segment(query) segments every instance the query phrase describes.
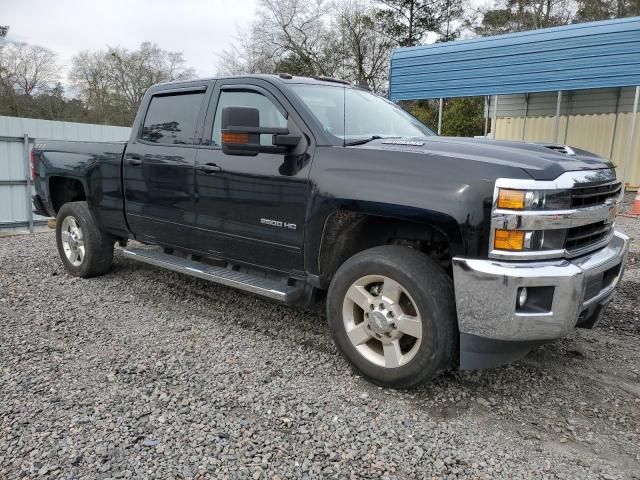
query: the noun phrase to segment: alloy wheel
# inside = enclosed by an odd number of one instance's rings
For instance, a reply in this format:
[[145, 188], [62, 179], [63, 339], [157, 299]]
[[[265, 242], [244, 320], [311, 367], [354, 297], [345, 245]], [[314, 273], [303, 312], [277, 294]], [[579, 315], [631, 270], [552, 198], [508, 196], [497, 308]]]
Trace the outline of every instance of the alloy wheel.
[[355, 281], [347, 290], [343, 303], [343, 320], [348, 338], [357, 351], [366, 359], [376, 365], [387, 368], [396, 368], [404, 365], [413, 359], [420, 347], [423, 335], [422, 322], [416, 304], [406, 289], [398, 282], [388, 277], [380, 275], [367, 275]]
[[80, 266], [84, 261], [86, 253], [85, 249], [84, 236], [83, 232], [76, 218], [72, 216], [68, 216], [63, 219], [61, 230], [61, 239], [64, 252], [67, 258], [72, 265], [76, 267]]

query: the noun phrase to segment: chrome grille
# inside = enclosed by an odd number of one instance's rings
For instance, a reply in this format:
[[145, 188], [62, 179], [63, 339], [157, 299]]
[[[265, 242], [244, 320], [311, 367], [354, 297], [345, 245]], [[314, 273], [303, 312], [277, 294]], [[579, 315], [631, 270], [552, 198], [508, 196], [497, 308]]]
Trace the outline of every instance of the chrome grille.
[[621, 188], [621, 183], [618, 182], [595, 186], [573, 188], [571, 194], [571, 208], [577, 208], [586, 207], [605, 203], [609, 199], [614, 199], [619, 195]]
[[[531, 260], [559, 258], [575, 258], [603, 247], [610, 241], [613, 235], [615, 216], [620, 204], [621, 183], [616, 180], [615, 169], [597, 169], [565, 172], [554, 180], [536, 180], [500, 178], [496, 180], [491, 221], [490, 249], [489, 258], [509, 260]], [[544, 208], [521, 210], [497, 207], [499, 189], [510, 189], [530, 191], [558, 191], [568, 193], [568, 198], [564, 208]], [[513, 251], [495, 248], [495, 233], [498, 229], [524, 231], [531, 234], [531, 245], [520, 251]]]
[[570, 252], [581, 249], [599, 242], [606, 238], [612, 230], [613, 224], [601, 221], [599, 222], [577, 227], [569, 228], [567, 231], [567, 235], [565, 243], [565, 248]]
[[[565, 249], [570, 253], [579, 252], [602, 243], [610, 236], [614, 224], [607, 220], [603, 220], [589, 224], [568, 229], [565, 244]], [[609, 182], [604, 184], [574, 187], [571, 191], [571, 207], [576, 209], [593, 207], [605, 205], [609, 202], [617, 201], [621, 190], [621, 182]]]

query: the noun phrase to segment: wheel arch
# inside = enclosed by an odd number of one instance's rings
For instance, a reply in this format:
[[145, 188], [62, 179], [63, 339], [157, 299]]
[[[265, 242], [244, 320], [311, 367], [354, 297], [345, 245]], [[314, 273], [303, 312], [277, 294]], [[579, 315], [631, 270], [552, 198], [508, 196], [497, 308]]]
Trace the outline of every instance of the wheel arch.
[[77, 201], [87, 201], [87, 190], [85, 184], [79, 179], [67, 176], [52, 175], [48, 179], [49, 199], [50, 197], [51, 206], [55, 214], [57, 214], [61, 207], [66, 203]]
[[406, 210], [392, 214], [387, 211], [357, 211], [341, 209], [330, 213], [325, 219], [317, 257], [317, 269], [320, 288], [327, 288], [335, 272], [347, 259], [364, 250], [378, 246], [395, 244], [408, 246], [431, 256], [441, 263], [445, 270], [450, 271], [451, 258], [464, 249], [461, 232], [458, 223], [448, 215], [432, 212]]

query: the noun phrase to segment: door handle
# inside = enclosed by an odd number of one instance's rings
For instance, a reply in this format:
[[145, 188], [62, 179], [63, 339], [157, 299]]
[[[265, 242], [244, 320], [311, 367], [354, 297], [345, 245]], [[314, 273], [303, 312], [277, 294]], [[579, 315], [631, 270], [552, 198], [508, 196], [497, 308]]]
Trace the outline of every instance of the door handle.
[[222, 171], [221, 167], [215, 164], [211, 163], [207, 163], [207, 164], [200, 165], [196, 168], [203, 173], [208, 174], [212, 174]]
[[143, 160], [139, 157], [137, 156], [133, 156], [128, 158], [127, 157], [126, 163], [131, 166], [139, 166], [143, 164]]

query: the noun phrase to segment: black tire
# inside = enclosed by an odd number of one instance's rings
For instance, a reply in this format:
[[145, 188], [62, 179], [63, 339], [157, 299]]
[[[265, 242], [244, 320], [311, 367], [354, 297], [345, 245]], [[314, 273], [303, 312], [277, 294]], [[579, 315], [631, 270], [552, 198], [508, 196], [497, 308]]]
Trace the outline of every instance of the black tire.
[[[56, 240], [59, 255], [67, 272], [74, 276], [86, 278], [102, 275], [110, 269], [113, 259], [115, 238], [99, 229], [85, 201], [65, 203], [58, 212], [56, 219]], [[69, 216], [76, 220], [81, 230], [84, 243], [84, 255], [79, 265], [74, 265], [65, 252], [62, 237], [62, 225]]]
[[[355, 255], [342, 264], [334, 276], [328, 292], [327, 303], [328, 321], [336, 346], [353, 367], [363, 376], [377, 385], [394, 388], [407, 388], [414, 387], [429, 381], [439, 372], [454, 365], [458, 348], [458, 332], [453, 285], [449, 277], [437, 263], [422, 253], [407, 247], [390, 245], [372, 248]], [[407, 363], [393, 368], [377, 365], [363, 356], [349, 339], [343, 316], [343, 303], [350, 287], [360, 279], [370, 275], [381, 275], [399, 283], [408, 294], [418, 313], [422, 324], [422, 338], [413, 356]]]

